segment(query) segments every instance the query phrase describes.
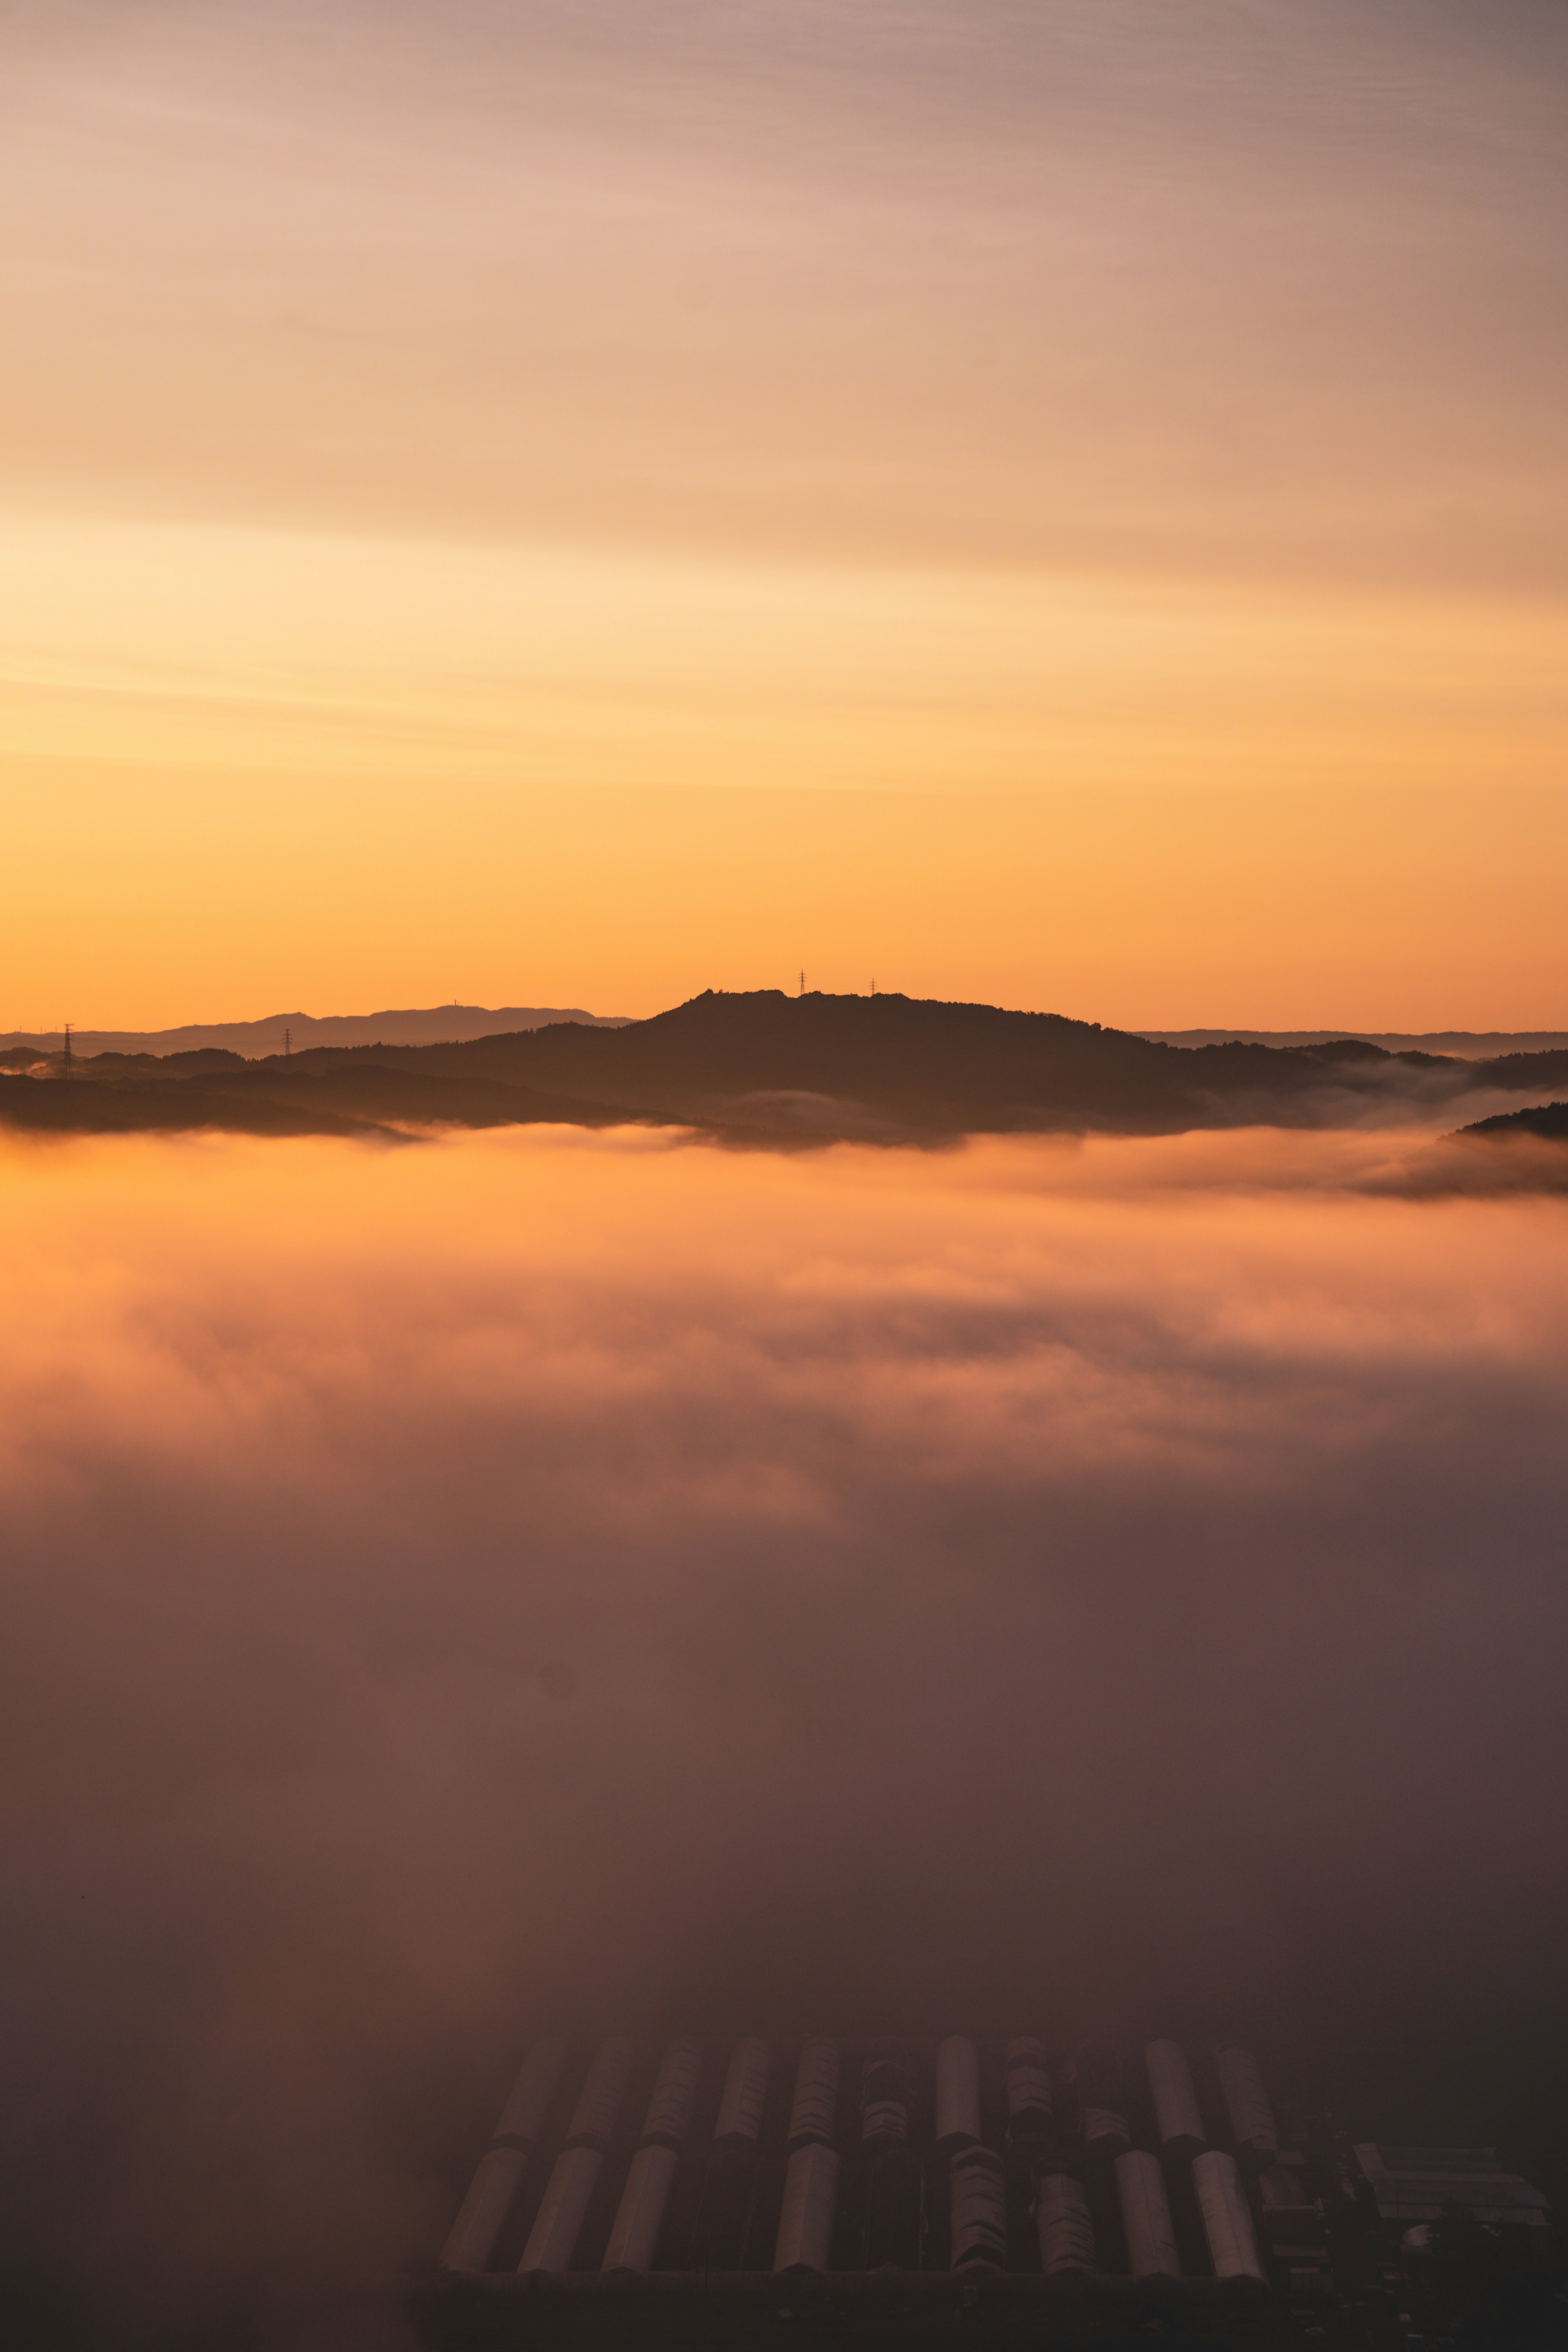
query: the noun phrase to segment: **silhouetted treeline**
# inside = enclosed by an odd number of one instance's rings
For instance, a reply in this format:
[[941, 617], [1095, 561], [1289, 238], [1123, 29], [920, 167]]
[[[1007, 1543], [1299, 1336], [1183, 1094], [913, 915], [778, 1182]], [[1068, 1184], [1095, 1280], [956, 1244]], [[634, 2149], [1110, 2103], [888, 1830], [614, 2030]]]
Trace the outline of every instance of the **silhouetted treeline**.
[[1510, 1113], [1499, 1114], [1474, 1123], [1462, 1131], [1468, 1135], [1502, 1139], [1518, 1136], [1534, 1136], [1554, 1140], [1568, 1140], [1568, 1102], [1552, 1101]]

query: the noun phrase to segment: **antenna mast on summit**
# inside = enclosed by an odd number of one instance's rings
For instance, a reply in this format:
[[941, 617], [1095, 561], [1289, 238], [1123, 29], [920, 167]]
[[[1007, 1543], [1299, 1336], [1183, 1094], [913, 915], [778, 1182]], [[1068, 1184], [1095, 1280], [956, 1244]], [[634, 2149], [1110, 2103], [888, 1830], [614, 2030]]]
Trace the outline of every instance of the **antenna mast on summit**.
[[72, 1076], [71, 1024], [67, 1021], [64, 1024], [64, 1043], [62, 1063], [62, 1076], [68, 1079]]
[[805, 974], [804, 969], [800, 971], [799, 978], [799, 992], [803, 997], [805, 992]]

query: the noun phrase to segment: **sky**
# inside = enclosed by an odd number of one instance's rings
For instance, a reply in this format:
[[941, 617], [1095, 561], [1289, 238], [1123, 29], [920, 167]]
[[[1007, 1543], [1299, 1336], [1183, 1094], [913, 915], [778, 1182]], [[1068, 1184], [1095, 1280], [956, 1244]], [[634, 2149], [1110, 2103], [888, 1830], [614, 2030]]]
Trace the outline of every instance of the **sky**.
[[1544, 1027], [1562, 1024], [1568, 486], [1561, 395], [1568, 332], [1568, 17], [1547, 0], [1095, 0], [637, 5], [490, 0], [10, 0], [0, 32], [0, 1027], [133, 1026], [465, 1000], [647, 1013], [709, 986], [896, 987], [1151, 1026]]
[[[654, 1132], [531, 1129], [388, 1147], [217, 1138], [0, 1143], [9, 1244], [0, 1265], [0, 1428], [7, 1637], [0, 1652], [0, 1922], [8, 1990], [0, 2025], [0, 2312], [68, 2296], [60, 2344], [359, 2343], [319, 2326], [327, 2287], [433, 2261], [520, 2054], [536, 2033], [1040, 2032], [1055, 2053], [1100, 2034], [1238, 2034], [1267, 2050], [1352, 2050], [1353, 2137], [1506, 2138], [1510, 2080], [1561, 2097], [1563, 1889], [1563, 1421], [1568, 1305], [1561, 1198], [1413, 1200], [1393, 1189], [1424, 1147], [1402, 1134], [988, 1140], [954, 1152], [729, 1153]], [[1425, 2133], [1378, 2104], [1376, 2053], [1439, 2047]], [[1486, 2059], [1473, 2109], [1458, 2089], [1472, 2046]]]

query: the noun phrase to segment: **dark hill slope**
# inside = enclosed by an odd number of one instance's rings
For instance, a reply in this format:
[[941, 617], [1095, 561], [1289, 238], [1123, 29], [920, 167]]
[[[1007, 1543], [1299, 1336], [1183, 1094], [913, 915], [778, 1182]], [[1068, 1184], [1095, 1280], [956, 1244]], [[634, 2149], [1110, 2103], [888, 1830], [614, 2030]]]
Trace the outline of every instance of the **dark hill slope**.
[[1523, 1137], [1568, 1143], [1568, 1102], [1554, 1101], [1486, 1118], [1459, 1130], [1464, 1136], [1484, 1138], [1489, 1140], [1505, 1140]]
[[297, 1067], [298, 1056], [273, 1066], [240, 1062], [237, 1069], [171, 1076], [143, 1074], [100, 1076], [96, 1059], [82, 1066], [89, 1075], [17, 1078], [0, 1083], [0, 1121], [32, 1133], [189, 1132], [205, 1129], [259, 1135], [374, 1135], [399, 1139], [410, 1129], [436, 1126], [479, 1128], [543, 1122], [601, 1124], [606, 1115], [578, 1100], [545, 1096], [527, 1087], [503, 1085], [481, 1076], [456, 1077], [423, 1069], [392, 1069], [328, 1055], [347, 1066], [319, 1071]]
[[979, 1128], [1108, 1124], [1119, 1129], [1187, 1123], [1201, 1109], [1187, 1067], [1195, 1059], [1119, 1033], [1055, 1016], [887, 996], [858, 999], [765, 992], [742, 995], [710, 993], [626, 1030], [588, 1032], [564, 1024], [524, 1037], [481, 1040], [443, 1052], [442, 1066], [507, 1076], [595, 1102], [634, 1107], [654, 1116], [746, 1123], [800, 1114], [802, 1097], [856, 1106], [897, 1126], [946, 1134]]
[[1187, 1049], [1059, 1016], [886, 995], [874, 998], [708, 992], [650, 1020], [616, 1028], [568, 1024], [444, 1045], [324, 1048], [254, 1062], [213, 1050], [172, 1056], [106, 1055], [80, 1063], [76, 1077], [34, 1075], [0, 1080], [0, 1119], [40, 1130], [221, 1128], [264, 1133], [395, 1131], [425, 1126], [628, 1119], [692, 1126], [741, 1141], [814, 1140], [837, 1135], [938, 1140], [969, 1132], [1034, 1131], [1152, 1133], [1257, 1122], [1297, 1126], [1337, 1123], [1406, 1105], [1440, 1107], [1488, 1088], [1544, 1092], [1568, 1078], [1568, 1053], [1506, 1056], [1494, 1063], [1457, 1061], [1350, 1040], [1283, 1049], [1240, 1042]]
[[[1320, 1048], [1282, 1050], [1238, 1043], [1185, 1050], [1066, 1017], [888, 995], [876, 998], [709, 992], [655, 1018], [614, 1031], [559, 1026], [417, 1051], [418, 1066], [517, 1083], [643, 1117], [744, 1129], [829, 1130], [864, 1132], [868, 1124], [933, 1136], [1003, 1130], [1160, 1132], [1260, 1119], [1310, 1125], [1400, 1091], [1443, 1099], [1471, 1083], [1475, 1066], [1345, 1041]], [[394, 1049], [374, 1055], [388, 1063], [406, 1058]]]

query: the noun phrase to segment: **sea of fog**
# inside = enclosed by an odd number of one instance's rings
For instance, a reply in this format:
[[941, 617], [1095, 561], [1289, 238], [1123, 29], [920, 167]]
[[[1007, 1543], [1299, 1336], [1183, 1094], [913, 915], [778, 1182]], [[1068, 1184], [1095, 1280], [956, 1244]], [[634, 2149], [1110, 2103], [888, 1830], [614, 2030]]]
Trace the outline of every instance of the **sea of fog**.
[[1387, 2021], [1562, 2035], [1565, 1424], [1568, 1371], [1568, 1201], [1405, 1196], [1398, 1138], [1253, 1133], [1144, 1141], [983, 1143], [951, 1152], [729, 1153], [653, 1134], [532, 1129], [394, 1147], [207, 1139], [5, 1147], [3, 1470], [4, 2134], [11, 2275], [165, 2339], [211, 2296], [306, 2294], [310, 2279], [432, 2260], [479, 2130], [524, 2042], [538, 2029], [1136, 2032], [1174, 2023], [1342, 2040]]

